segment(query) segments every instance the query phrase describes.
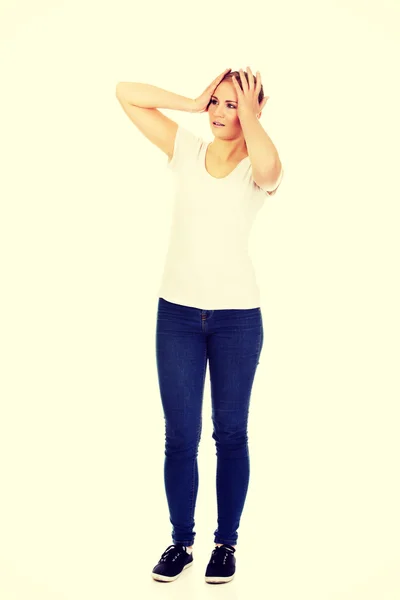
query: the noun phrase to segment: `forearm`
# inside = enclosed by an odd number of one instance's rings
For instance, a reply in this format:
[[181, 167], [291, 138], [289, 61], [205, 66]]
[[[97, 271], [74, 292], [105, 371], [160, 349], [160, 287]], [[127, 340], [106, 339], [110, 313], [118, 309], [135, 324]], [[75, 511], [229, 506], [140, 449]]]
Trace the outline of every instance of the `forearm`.
[[116, 87], [116, 93], [118, 97], [125, 99], [128, 103], [145, 108], [164, 108], [191, 112], [193, 107], [193, 99], [177, 94], [150, 84], [134, 82], [119, 82]]
[[252, 166], [254, 172], [262, 174], [265, 172], [270, 172], [271, 168], [276, 165], [280, 165], [280, 159], [276, 148], [271, 139], [268, 135], [255, 115], [251, 114], [244, 116], [241, 120], [241, 125], [244, 135], [249, 156]]

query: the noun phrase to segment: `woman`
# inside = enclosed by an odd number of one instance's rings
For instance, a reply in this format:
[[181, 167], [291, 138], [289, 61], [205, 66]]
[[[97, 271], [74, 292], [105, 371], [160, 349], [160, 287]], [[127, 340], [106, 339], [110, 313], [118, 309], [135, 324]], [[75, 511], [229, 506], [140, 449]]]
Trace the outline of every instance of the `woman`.
[[[159, 383], [166, 430], [164, 477], [173, 538], [152, 572], [153, 578], [160, 581], [174, 581], [183, 570], [193, 564], [194, 516], [198, 487], [197, 455], [202, 423], [202, 404], [207, 361], [209, 361], [212, 404], [213, 436], [216, 445], [218, 526], [214, 533], [214, 547], [206, 572], [206, 582], [219, 583], [230, 581], [235, 574], [237, 533], [249, 483], [249, 460], [247, 425], [251, 390], [263, 343], [263, 328], [258, 286], [247, 246], [252, 224], [267, 195], [274, 195], [284, 172], [275, 147], [258, 120], [266, 103], [259, 72], [255, 78], [248, 67], [247, 72], [226, 70], [215, 79], [197, 99], [191, 99], [147, 84], [137, 83], [118, 83], [116, 92], [123, 109], [139, 130], [168, 156], [168, 166], [177, 176], [177, 192], [168, 251], [159, 294], [156, 339], [156, 352]], [[210, 144], [164, 115], [158, 107], [193, 112], [207, 112], [214, 139]]]

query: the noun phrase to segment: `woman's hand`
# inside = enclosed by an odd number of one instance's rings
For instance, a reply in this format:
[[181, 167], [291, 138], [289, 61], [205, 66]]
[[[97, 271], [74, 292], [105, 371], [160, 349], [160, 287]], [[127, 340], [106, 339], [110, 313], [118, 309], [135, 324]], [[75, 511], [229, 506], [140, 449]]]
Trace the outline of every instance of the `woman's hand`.
[[231, 69], [225, 69], [223, 73], [216, 77], [200, 96], [193, 100], [193, 107], [191, 112], [198, 113], [204, 112], [206, 111], [213, 93], [225, 75], [231, 71]]
[[247, 67], [248, 83], [244, 75], [243, 69], [239, 70], [240, 77], [243, 90], [240, 87], [235, 76], [231, 78], [238, 97], [238, 114], [239, 120], [249, 114], [255, 115], [259, 114], [264, 107], [269, 98], [265, 96], [259, 105], [258, 97], [261, 87], [261, 76], [259, 72], [256, 73], [256, 83], [254, 83], [254, 77], [249, 66]]

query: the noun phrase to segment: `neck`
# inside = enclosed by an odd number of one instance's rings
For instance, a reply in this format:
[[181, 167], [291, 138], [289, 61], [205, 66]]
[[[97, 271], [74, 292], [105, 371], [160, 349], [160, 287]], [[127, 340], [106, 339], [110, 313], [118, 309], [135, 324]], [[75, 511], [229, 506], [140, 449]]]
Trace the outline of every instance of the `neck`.
[[218, 138], [214, 138], [213, 142], [210, 143], [209, 147], [214, 155], [219, 159], [224, 162], [234, 162], [242, 160], [244, 157], [248, 156], [247, 146], [243, 137], [232, 140], [222, 140]]

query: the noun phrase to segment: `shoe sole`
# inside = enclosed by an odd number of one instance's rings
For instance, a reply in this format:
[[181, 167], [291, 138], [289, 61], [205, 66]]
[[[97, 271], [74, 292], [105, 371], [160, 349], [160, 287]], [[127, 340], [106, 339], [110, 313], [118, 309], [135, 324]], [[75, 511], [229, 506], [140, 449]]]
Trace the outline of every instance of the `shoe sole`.
[[217, 583], [215, 584], [225, 583], [231, 581], [234, 577], [234, 575], [227, 577], [214, 577], [208, 576], [205, 577], [205, 581], [208, 583]]
[[177, 579], [181, 574], [184, 570], [193, 565], [193, 561], [191, 561], [183, 567], [182, 571], [175, 576], [171, 577], [155, 573], [151, 573], [154, 580], [164, 582], [171, 582]]

